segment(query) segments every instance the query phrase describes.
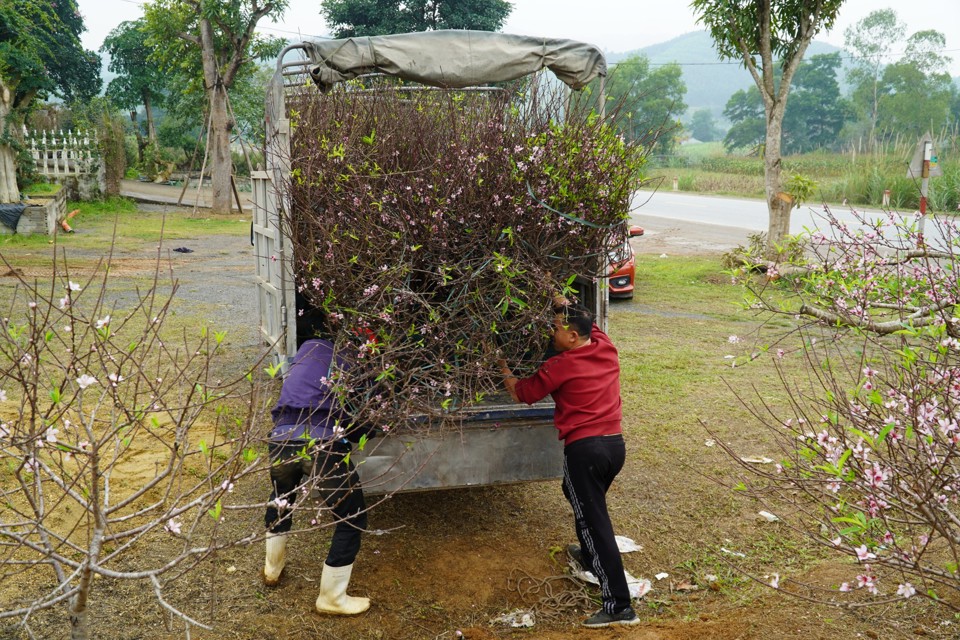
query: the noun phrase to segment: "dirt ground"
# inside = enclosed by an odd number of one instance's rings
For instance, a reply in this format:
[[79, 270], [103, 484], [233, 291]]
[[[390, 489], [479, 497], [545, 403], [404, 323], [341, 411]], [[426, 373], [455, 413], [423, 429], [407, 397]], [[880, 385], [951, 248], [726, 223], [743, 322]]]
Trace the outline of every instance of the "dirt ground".
[[[608, 497], [616, 531], [644, 546], [642, 551], [624, 555], [625, 566], [633, 575], [653, 580], [653, 591], [636, 607], [644, 622], [635, 627], [585, 631], [578, 620], [596, 608], [596, 592], [568, 579], [562, 547], [574, 540], [571, 515], [557, 482], [396, 495], [370, 511], [370, 528], [355, 567], [350, 593], [371, 597], [372, 609], [356, 618], [321, 617], [312, 610], [330, 531], [320, 530], [295, 537], [288, 548], [288, 564], [278, 588], [268, 589], [261, 584], [262, 545], [223, 552], [199, 572], [183, 577], [171, 600], [216, 623], [214, 632], [193, 629], [188, 637], [278, 640], [282, 638], [338, 639], [378, 639], [465, 638], [472, 640], [531, 638], [550, 640], [578, 637], [639, 640], [691, 640], [952, 637], [957, 625], [941, 626], [947, 615], [924, 610], [846, 611], [814, 606], [745, 582], [709, 587], [696, 563], [698, 550], [722, 544], [715, 523], [741, 519], [751, 527], [757, 526], [739, 507], [724, 507], [724, 514], [714, 516], [696, 501], [704, 483], [682, 468], [663, 473], [641, 455], [649, 423], [638, 406], [625, 406], [625, 429], [629, 460]], [[247, 237], [213, 236], [180, 243], [194, 252], [172, 255], [184, 305], [204, 305], [213, 319], [229, 323], [231, 357], [238, 363], [258, 352], [257, 311], [252, 275], [252, 250]], [[101, 581], [90, 605], [97, 637], [120, 640], [185, 637], [182, 622], [167, 627], [168, 620], [144, 585]], [[746, 231], [637, 217], [648, 233], [633, 241], [638, 252], [673, 255], [716, 254], [746, 241]], [[65, 618], [44, 612], [36, 617], [32, 629], [37, 638], [67, 638]], [[536, 626], [516, 629], [492, 620], [517, 609], [534, 611]], [[836, 565], [823, 562], [805, 570], [800, 579], [828, 584], [835, 579]], [[252, 502], [262, 500], [265, 487], [251, 484], [237, 489]], [[29, 637], [0, 623], [0, 638]], [[135, 249], [121, 257], [125, 268], [136, 269]], [[612, 306], [612, 315], [637, 310], [629, 302]], [[253, 514], [236, 528], [257, 527]], [[683, 583], [699, 582], [697, 590], [683, 590]], [[685, 494], [675, 505], [664, 497]], [[145, 265], [153, 257], [144, 247]]]

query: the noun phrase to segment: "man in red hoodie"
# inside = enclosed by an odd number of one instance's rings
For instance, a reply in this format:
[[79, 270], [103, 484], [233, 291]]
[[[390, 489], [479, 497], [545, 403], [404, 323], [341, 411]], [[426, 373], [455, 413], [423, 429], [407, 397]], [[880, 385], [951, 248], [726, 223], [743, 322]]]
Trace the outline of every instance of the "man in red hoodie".
[[533, 375], [524, 379], [517, 379], [504, 361], [500, 362], [505, 385], [514, 401], [532, 404], [551, 394], [555, 404], [554, 422], [564, 443], [564, 465], [563, 492], [573, 508], [576, 530], [580, 545], [567, 547], [570, 555], [599, 579], [603, 608], [582, 623], [586, 628], [638, 624], [639, 619], [633, 609], [621, 559], [606, 504], [606, 493], [625, 461], [625, 447], [621, 427], [622, 408], [619, 380], [620, 371], [618, 353], [608, 336], [596, 326], [592, 312], [558, 295], [554, 309], [553, 346], [557, 354], [547, 359]]

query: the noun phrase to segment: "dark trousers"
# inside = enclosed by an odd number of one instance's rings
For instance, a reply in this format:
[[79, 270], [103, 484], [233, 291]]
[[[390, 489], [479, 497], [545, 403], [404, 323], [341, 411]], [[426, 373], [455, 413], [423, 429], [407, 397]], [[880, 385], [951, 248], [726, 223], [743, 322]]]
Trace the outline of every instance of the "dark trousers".
[[592, 571], [599, 580], [604, 611], [611, 614], [618, 613], [631, 604], [630, 596], [621, 557], [616, 542], [606, 503], [606, 493], [625, 461], [625, 444], [621, 435], [584, 438], [564, 447], [564, 467], [563, 492], [573, 508], [576, 532], [580, 543], [584, 568]]
[[[353, 564], [361, 545], [361, 532], [367, 528], [367, 517], [363, 493], [354, 465], [349, 459], [344, 464], [344, 459], [351, 450], [351, 444], [342, 440], [317, 442], [311, 450], [306, 441], [288, 441], [280, 443], [269, 442], [270, 472], [272, 490], [265, 516], [265, 524], [270, 533], [285, 533], [291, 530], [293, 522], [293, 507], [298, 497], [298, 492], [305, 479], [316, 478], [318, 491], [335, 518], [336, 524], [326, 562], [330, 567], [340, 567]], [[279, 509], [275, 501], [279, 498], [288, 503]]]

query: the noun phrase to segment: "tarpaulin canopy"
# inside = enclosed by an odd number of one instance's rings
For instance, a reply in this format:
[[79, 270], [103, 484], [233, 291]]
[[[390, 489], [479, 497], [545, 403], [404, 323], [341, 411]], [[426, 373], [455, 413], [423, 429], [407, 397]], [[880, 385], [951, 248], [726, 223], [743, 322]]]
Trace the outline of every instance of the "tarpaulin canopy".
[[365, 74], [378, 72], [427, 85], [446, 88], [461, 88], [517, 79], [548, 67], [561, 81], [578, 91], [596, 77], [606, 75], [606, 63], [603, 54], [596, 46], [566, 39], [542, 38], [471, 30], [440, 30], [426, 32], [339, 39], [304, 43], [311, 60], [310, 74], [321, 90], [327, 90], [336, 84]]

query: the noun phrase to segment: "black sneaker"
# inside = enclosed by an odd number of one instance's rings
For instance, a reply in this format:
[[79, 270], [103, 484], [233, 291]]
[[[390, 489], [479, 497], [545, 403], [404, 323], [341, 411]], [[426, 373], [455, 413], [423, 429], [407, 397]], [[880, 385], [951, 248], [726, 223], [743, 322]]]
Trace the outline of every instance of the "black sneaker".
[[582, 569], [586, 569], [584, 564], [580, 546], [576, 544], [570, 544], [566, 547], [566, 551], [569, 558]]
[[582, 626], [589, 628], [598, 628], [616, 625], [622, 625], [626, 626], [639, 624], [640, 620], [633, 609], [629, 606], [618, 613], [610, 614], [602, 610], [582, 622]]

